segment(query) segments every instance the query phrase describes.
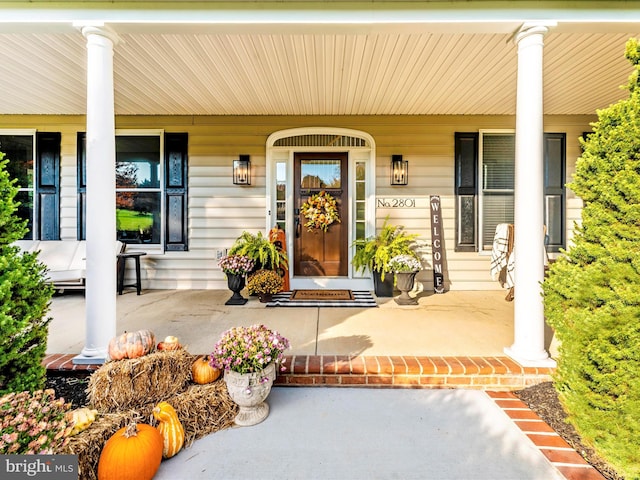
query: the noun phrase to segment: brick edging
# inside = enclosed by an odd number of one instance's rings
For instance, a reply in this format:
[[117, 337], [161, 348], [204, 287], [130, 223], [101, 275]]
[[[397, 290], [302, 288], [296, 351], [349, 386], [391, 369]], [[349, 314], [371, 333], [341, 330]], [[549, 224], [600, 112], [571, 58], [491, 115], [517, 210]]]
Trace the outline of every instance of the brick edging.
[[605, 480], [605, 477], [601, 474], [581, 456], [554, 430], [512, 392], [504, 392], [486, 391], [487, 395], [504, 411], [515, 424], [534, 444], [554, 467], [558, 469], [566, 479], [595, 480]]
[[[286, 371], [279, 374], [275, 384], [287, 386], [359, 386], [393, 388], [461, 388], [503, 391], [519, 389], [549, 380], [555, 369], [549, 368], [523, 367], [508, 357], [498, 356], [355, 356], [336, 355], [290, 355], [285, 357]], [[52, 354], [46, 356], [43, 363], [48, 370], [71, 373], [89, 373], [99, 368], [97, 364], [77, 365], [72, 362], [73, 354]]]

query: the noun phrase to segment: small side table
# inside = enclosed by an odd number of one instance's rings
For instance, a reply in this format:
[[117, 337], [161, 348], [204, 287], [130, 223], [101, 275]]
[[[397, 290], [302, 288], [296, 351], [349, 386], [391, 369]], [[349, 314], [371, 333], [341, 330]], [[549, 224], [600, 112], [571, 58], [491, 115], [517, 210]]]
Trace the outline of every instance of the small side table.
[[[141, 295], [141, 276], [140, 257], [146, 255], [146, 252], [138, 252], [133, 251], [121, 253], [117, 255], [118, 281], [117, 289], [120, 296], [122, 294], [125, 287], [135, 287], [137, 291], [137, 295]], [[135, 263], [135, 284], [124, 284], [124, 277], [127, 259], [134, 259]]]

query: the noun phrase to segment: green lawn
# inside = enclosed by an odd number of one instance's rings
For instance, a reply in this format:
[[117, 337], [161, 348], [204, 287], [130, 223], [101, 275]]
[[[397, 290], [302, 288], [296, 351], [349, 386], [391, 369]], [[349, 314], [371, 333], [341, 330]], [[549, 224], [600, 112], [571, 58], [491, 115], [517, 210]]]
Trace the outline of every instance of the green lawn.
[[151, 229], [153, 222], [153, 216], [151, 213], [143, 214], [134, 210], [120, 209], [116, 209], [116, 221], [118, 230], [127, 231], [138, 231]]

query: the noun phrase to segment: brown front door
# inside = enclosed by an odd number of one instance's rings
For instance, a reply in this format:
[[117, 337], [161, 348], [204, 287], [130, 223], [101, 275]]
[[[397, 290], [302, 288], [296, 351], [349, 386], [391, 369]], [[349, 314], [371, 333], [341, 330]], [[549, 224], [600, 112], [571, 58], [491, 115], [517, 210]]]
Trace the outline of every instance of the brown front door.
[[[296, 153], [294, 169], [294, 209], [295, 229], [294, 252], [294, 276], [348, 276], [348, 198], [347, 153]], [[300, 211], [302, 205], [311, 195], [325, 191], [337, 200], [340, 222], [335, 222], [330, 225], [327, 232], [317, 229], [310, 232], [304, 225], [307, 221]]]

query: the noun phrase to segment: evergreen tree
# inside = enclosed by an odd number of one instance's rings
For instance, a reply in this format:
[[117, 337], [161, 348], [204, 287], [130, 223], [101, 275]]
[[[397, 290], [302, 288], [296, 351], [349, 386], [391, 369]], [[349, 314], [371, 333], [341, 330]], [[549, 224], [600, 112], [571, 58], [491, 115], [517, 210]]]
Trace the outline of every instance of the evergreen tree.
[[640, 466], [637, 451], [640, 440], [640, 46], [636, 39], [627, 42], [626, 57], [634, 67], [628, 83], [629, 97], [598, 112], [598, 121], [591, 125], [593, 130], [582, 142], [583, 154], [577, 163], [573, 181], [569, 186], [584, 202], [581, 224], [566, 255], [553, 264], [543, 286], [546, 316], [560, 343], [558, 368], [555, 379], [556, 388], [573, 424], [585, 439], [594, 445], [597, 451], [628, 478], [640, 478]]
[[44, 281], [45, 266], [37, 260], [37, 254], [22, 254], [13, 242], [22, 238], [26, 231], [26, 222], [18, 218], [16, 214], [18, 204], [15, 199], [17, 188], [6, 170], [8, 161], [4, 159], [4, 154], [0, 152], [0, 333], [0, 395], [10, 392], [27, 390], [32, 391], [43, 388], [46, 374], [42, 361], [46, 352], [49, 318], [45, 318], [53, 292], [53, 288]]

